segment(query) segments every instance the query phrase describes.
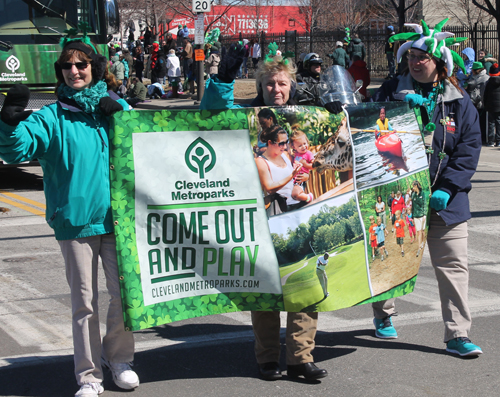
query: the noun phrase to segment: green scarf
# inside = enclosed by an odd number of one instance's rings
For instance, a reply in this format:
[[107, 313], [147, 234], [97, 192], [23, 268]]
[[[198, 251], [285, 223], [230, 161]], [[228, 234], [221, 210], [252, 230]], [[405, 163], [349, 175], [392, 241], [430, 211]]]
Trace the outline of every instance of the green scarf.
[[91, 113], [100, 112], [99, 103], [100, 99], [109, 95], [107, 92], [107, 84], [102, 79], [90, 87], [83, 90], [76, 90], [64, 84], [59, 87], [57, 93], [58, 98], [66, 98], [75, 101], [81, 110], [86, 113]]

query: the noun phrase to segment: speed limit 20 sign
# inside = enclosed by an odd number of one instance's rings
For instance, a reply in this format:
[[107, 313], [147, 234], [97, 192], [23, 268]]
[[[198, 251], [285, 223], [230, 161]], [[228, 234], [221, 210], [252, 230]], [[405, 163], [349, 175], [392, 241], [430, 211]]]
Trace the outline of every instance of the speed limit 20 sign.
[[193, 13], [197, 13], [210, 12], [211, 10], [211, 0], [193, 0]]

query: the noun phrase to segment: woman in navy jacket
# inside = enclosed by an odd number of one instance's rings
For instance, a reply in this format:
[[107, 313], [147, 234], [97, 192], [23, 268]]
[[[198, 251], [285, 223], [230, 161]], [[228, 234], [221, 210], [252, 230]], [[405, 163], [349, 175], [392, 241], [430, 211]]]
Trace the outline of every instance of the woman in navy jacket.
[[[431, 31], [423, 20], [421, 25], [407, 24], [415, 29], [415, 33], [405, 33], [393, 36], [393, 40], [411, 39], [400, 48], [396, 57], [400, 61], [404, 52], [408, 52], [408, 68], [402, 75], [383, 84], [373, 98], [374, 102], [404, 100], [414, 109], [425, 136], [429, 165], [432, 195], [430, 201], [431, 212], [429, 232], [427, 241], [432, 264], [437, 278], [444, 322], [446, 351], [463, 356], [482, 354], [482, 350], [471, 342], [468, 336], [471, 325], [471, 319], [468, 303], [467, 222], [471, 217], [468, 194], [471, 189], [471, 179], [476, 170], [481, 148], [481, 138], [478, 114], [467, 95], [452, 76], [453, 61], [459, 62], [459, 66], [463, 67], [460, 57], [450, 51], [446, 46], [462, 40], [451, 37], [453, 33], [441, 32], [445, 19]], [[383, 338], [396, 338], [397, 334], [390, 318], [395, 312], [394, 299], [374, 304], [376, 336]]]

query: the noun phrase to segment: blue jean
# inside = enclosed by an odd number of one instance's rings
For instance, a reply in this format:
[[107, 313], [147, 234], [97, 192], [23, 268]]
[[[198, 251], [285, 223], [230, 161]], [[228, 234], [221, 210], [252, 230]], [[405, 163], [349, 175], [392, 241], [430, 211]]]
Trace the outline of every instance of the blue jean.
[[183, 71], [184, 79], [186, 80], [188, 77], [190, 69], [193, 63], [193, 59], [189, 58], [185, 58], [183, 61]]
[[395, 75], [395, 62], [394, 53], [389, 53], [391, 52], [387, 53], [386, 54], [389, 70], [389, 75], [390, 77], [394, 77]]
[[245, 77], [248, 73], [248, 70], [247, 65], [248, 57], [244, 57], [243, 60], [243, 61], [239, 69], [238, 74], [237, 76], [241, 78], [244, 73]]

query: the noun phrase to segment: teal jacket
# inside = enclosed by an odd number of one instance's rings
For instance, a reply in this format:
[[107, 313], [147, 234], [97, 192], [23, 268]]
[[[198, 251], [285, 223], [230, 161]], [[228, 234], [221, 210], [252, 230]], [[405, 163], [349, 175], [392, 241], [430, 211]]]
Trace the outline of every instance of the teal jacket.
[[234, 81], [230, 83], [226, 83], [218, 79], [215, 75], [214, 78], [209, 78], [205, 84], [205, 91], [199, 109], [226, 109], [239, 108], [242, 106], [234, 104]]
[[[113, 228], [110, 199], [109, 158], [109, 118], [96, 113], [88, 114], [73, 106], [58, 101], [35, 112], [16, 127], [9, 126], [0, 120], [0, 157], [8, 163], [18, 163], [29, 160], [38, 159], [42, 167], [46, 202], [46, 221], [54, 229], [56, 240], [66, 240], [104, 234], [113, 232]], [[125, 111], [129, 109], [125, 101], [119, 100]]]

